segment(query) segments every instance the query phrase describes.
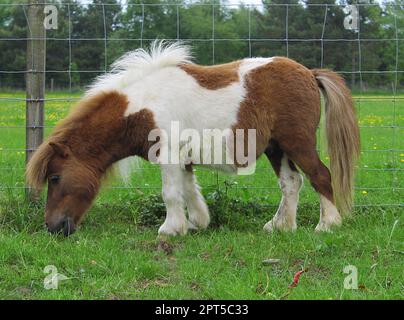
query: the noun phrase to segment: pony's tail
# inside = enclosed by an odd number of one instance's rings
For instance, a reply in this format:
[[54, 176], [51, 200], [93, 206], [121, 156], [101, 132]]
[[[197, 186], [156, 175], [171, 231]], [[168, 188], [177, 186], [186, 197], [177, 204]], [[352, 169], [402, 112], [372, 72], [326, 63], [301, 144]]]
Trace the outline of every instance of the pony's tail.
[[360, 151], [360, 140], [358, 123], [356, 117], [353, 101], [350, 90], [346, 85], [344, 79], [336, 73], [330, 70], [324, 69], [314, 69], [312, 72], [316, 79], [319, 87], [322, 92], [325, 99], [325, 126], [327, 141], [327, 147], [330, 160], [330, 168], [335, 201], [338, 208], [342, 214], [350, 213], [352, 207], [353, 199], [354, 174], [356, 162], [358, 159]]

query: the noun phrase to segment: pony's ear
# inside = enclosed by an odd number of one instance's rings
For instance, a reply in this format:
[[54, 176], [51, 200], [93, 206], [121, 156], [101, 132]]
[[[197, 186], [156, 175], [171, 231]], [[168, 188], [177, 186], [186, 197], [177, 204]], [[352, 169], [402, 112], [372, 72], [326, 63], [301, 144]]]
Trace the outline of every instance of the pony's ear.
[[57, 142], [49, 142], [49, 144], [57, 155], [61, 156], [63, 158], [67, 158], [68, 156], [68, 148], [65, 144]]

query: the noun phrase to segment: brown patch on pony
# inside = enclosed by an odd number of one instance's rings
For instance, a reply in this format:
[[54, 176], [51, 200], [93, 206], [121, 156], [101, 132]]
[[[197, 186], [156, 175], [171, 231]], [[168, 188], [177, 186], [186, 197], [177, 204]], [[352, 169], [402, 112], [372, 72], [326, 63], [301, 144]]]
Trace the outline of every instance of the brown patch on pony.
[[276, 56], [271, 62], [251, 70], [245, 77], [245, 86], [247, 90], [247, 96], [240, 106], [238, 114], [238, 122], [233, 126], [232, 130], [252, 128], [256, 129], [256, 152], [257, 159], [267, 148], [271, 139], [278, 141], [282, 140], [289, 141], [291, 148], [301, 148], [295, 138], [297, 136], [308, 137], [308, 144], [314, 143], [314, 135], [320, 116], [320, 96], [316, 81], [310, 70], [290, 59]]
[[197, 81], [199, 85], [207, 89], [211, 90], [215, 90], [226, 87], [235, 82], [239, 81], [238, 71], [241, 61], [237, 61], [233, 62], [219, 65], [209, 66], [202, 66], [194, 64], [182, 64], [178, 66], [191, 76]]
[[[125, 154], [132, 155], [136, 155], [148, 160], [148, 153], [152, 145], [159, 142], [158, 138], [156, 142], [148, 141], [148, 135], [152, 130], [157, 128], [152, 111], [146, 108], [144, 108], [137, 112], [132, 114], [127, 117], [127, 130], [126, 135], [129, 143], [126, 150]], [[159, 151], [158, 149], [157, 156], [159, 156], [160, 149]]]
[[124, 116], [128, 103], [127, 97], [120, 93], [113, 91], [83, 98], [73, 109], [68, 116], [58, 124], [51, 135], [41, 145], [33, 155], [27, 166], [26, 175], [28, 184], [34, 188], [40, 190], [49, 174], [48, 165], [56, 154], [54, 146], [61, 145], [70, 150], [76, 160], [83, 165], [90, 168], [99, 179], [114, 162], [131, 155], [139, 155], [146, 158], [149, 147], [147, 139], [150, 130], [156, 127], [152, 112], [146, 108], [127, 117]]

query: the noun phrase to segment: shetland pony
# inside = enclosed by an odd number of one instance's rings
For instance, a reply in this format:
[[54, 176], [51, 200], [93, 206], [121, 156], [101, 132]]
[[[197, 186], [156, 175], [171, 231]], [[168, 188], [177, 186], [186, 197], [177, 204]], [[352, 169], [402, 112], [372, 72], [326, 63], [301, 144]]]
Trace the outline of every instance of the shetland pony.
[[[331, 70], [321, 69], [310, 70], [298, 63], [285, 57], [249, 58], [221, 65], [205, 66], [193, 64], [189, 48], [179, 43], [169, 45], [155, 41], [149, 52], [139, 49], [125, 55], [114, 64], [112, 71], [96, 80], [68, 116], [58, 124], [48, 139], [41, 144], [28, 163], [26, 173], [28, 185], [39, 191], [47, 181], [48, 188], [45, 215], [45, 224], [50, 232], [73, 233], [98, 192], [101, 179], [114, 163], [130, 156], [138, 156], [148, 160], [150, 148], [159, 143], [161, 147], [170, 148], [165, 140], [150, 141], [149, 133], [154, 130], [170, 130], [170, 123], [177, 121], [182, 129], [191, 128], [200, 132], [206, 128], [256, 130], [255, 157], [265, 154], [279, 179], [282, 199], [276, 214], [263, 228], [267, 230], [296, 230], [296, 213], [300, 189], [303, 180], [298, 168], [305, 174], [320, 198], [320, 219], [315, 231], [328, 231], [332, 226], [341, 224], [341, 213], [347, 213], [351, 210], [354, 169], [359, 152], [359, 132], [351, 95], [342, 78]], [[198, 186], [190, 163], [184, 167], [177, 164], [161, 164], [162, 194], [167, 212], [165, 221], [159, 229], [159, 234], [184, 235], [190, 229], [206, 228], [209, 223], [209, 211]], [[320, 90], [325, 98], [325, 125], [331, 171], [321, 162], [316, 149], [316, 131], [320, 118]], [[241, 164], [224, 164], [221, 169], [235, 171]]]

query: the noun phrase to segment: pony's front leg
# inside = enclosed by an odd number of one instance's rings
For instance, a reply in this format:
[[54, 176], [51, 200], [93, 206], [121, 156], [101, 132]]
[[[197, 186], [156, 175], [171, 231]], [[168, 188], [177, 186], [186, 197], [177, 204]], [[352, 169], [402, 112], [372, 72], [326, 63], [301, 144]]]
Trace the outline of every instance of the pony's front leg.
[[179, 165], [161, 165], [162, 181], [162, 196], [166, 206], [167, 213], [165, 221], [159, 229], [158, 233], [166, 235], [186, 235], [188, 228], [188, 223], [185, 215], [183, 198], [184, 194], [183, 187], [183, 171]]

